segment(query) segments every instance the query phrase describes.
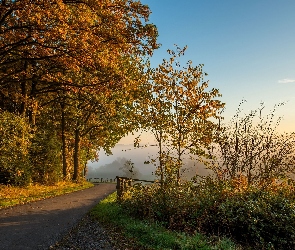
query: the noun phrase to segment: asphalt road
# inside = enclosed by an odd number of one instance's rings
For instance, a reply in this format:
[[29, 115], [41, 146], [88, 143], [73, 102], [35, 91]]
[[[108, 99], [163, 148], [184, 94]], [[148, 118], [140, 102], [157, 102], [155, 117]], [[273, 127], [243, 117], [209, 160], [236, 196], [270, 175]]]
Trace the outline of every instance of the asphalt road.
[[57, 241], [82, 219], [84, 215], [102, 199], [111, 193], [115, 191], [115, 184], [109, 184], [98, 184], [91, 188], [60, 196], [30, 203], [22, 205], [18, 205], [10, 208], [0, 210], [0, 249], [11, 250], [40, 250], [47, 249]]

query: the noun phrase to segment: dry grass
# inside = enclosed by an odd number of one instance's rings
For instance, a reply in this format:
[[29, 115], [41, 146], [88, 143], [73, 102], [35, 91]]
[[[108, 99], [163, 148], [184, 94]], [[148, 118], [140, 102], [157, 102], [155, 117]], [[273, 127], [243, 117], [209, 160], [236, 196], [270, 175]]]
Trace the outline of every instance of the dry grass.
[[7, 207], [12, 206], [19, 204], [23, 204], [28, 202], [33, 201], [39, 200], [64, 194], [88, 188], [93, 186], [93, 184], [85, 181], [77, 183], [71, 182], [67, 182], [59, 182], [53, 185], [48, 186], [37, 184], [26, 187], [17, 187], [2, 185], [0, 185], [0, 209]]

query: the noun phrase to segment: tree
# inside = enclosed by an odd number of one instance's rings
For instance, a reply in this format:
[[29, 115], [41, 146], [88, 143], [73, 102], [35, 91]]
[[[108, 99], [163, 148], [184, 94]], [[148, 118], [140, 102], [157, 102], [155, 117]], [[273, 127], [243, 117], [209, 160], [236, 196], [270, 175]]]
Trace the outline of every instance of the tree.
[[[108, 103], [100, 102], [104, 98], [117, 96], [118, 100], [111, 100], [116, 108], [121, 105], [128, 110], [132, 101], [131, 94], [137, 91], [137, 87], [141, 80], [141, 71], [145, 66], [141, 58], [151, 55], [153, 50], [158, 47], [156, 43], [157, 31], [154, 25], [147, 23], [150, 12], [149, 8], [138, 1], [127, 0], [103, 1], [93, 0], [71, 1], [52, 0], [48, 1], [37, 1], [23, 0], [21, 1], [0, 1], [0, 107], [4, 110], [27, 117], [32, 127], [43, 124], [38, 121], [43, 110], [50, 109], [60, 113], [60, 130], [55, 134], [61, 134], [63, 162], [63, 176], [68, 173], [67, 158], [70, 154], [67, 150], [71, 139], [75, 141], [74, 165], [77, 166], [80, 144], [91, 145], [84, 142], [94, 135], [95, 128], [106, 125], [104, 121], [100, 122], [101, 116], [95, 114], [99, 108], [90, 105], [105, 106], [103, 110], [109, 107]], [[113, 122], [113, 127], [120, 127], [126, 120], [123, 113], [116, 116], [117, 126]], [[116, 136], [116, 140], [125, 133], [120, 131]], [[74, 138], [67, 137], [72, 135], [73, 129], [76, 133]], [[97, 147], [99, 143], [93, 143], [91, 147]], [[43, 126], [34, 128], [40, 130], [45, 129]], [[60, 105], [60, 109], [53, 109], [56, 105]], [[101, 140], [106, 143], [114, 140]], [[100, 131], [106, 131], [104, 126]], [[74, 173], [75, 179], [79, 173]], [[122, 94], [117, 94], [120, 89]], [[97, 97], [103, 95], [103, 98]]]
[[123, 172], [123, 176], [129, 178], [133, 179], [137, 179], [140, 178], [141, 174], [139, 170], [135, 167], [133, 162], [131, 160], [127, 160], [122, 167], [118, 168]]
[[29, 157], [29, 150], [32, 136], [30, 132], [30, 127], [26, 119], [10, 113], [6, 111], [2, 112], [0, 111], [0, 183], [15, 185], [25, 185], [30, 182], [31, 177], [31, 173]]
[[61, 165], [62, 167], [61, 146], [61, 141], [58, 132], [59, 125], [54, 108], [48, 108], [42, 110], [42, 113], [39, 117], [36, 127], [43, 129], [38, 129], [34, 132], [34, 136], [31, 140], [31, 144], [29, 149], [29, 153], [31, 166], [31, 178], [34, 183], [52, 184], [61, 180], [62, 178], [62, 172]]
[[212, 159], [206, 163], [207, 167], [213, 171], [217, 179], [222, 180], [245, 178], [248, 185], [266, 185], [278, 179], [290, 178], [290, 174], [295, 173], [294, 169], [295, 163], [295, 133], [290, 134], [286, 133], [281, 134], [276, 131], [281, 119], [275, 120], [275, 111], [280, 104], [275, 107], [270, 114], [266, 116], [262, 116], [262, 111], [265, 107], [263, 103], [258, 109], [252, 111], [248, 114], [242, 115], [241, 105], [243, 101], [239, 106], [236, 114], [228, 124], [222, 124], [216, 132], [215, 140], [211, 145], [208, 154], [212, 155]]
[[[135, 125], [131, 122], [133, 111], [133, 102], [136, 97], [137, 86], [141, 84], [143, 72], [141, 71], [142, 65], [137, 62], [130, 68], [132, 58], [127, 62], [122, 60], [121, 69], [123, 72], [127, 71], [124, 78], [118, 78], [118, 85], [124, 85], [123, 89], [116, 86], [106, 86], [99, 89], [100, 93], [95, 90], [89, 90], [89, 88], [82, 88], [71, 94], [67, 93], [62, 95], [61, 104], [65, 105], [62, 113], [62, 117], [66, 116], [67, 124], [63, 129], [67, 132], [67, 136], [72, 139], [74, 172], [73, 179], [77, 180], [81, 164], [80, 157], [80, 152], [84, 151], [83, 156], [87, 151], [90, 158], [94, 151], [102, 148], [110, 153], [110, 148], [114, 146], [119, 140], [123, 136], [128, 132], [132, 131]], [[79, 79], [76, 75], [75, 82], [88, 81], [84, 74]], [[87, 163], [84, 160], [84, 165]], [[82, 148], [83, 144], [85, 149]]]
[[185, 53], [186, 48], [183, 49], [177, 48], [177, 51], [167, 50], [171, 56], [169, 60], [164, 60], [162, 64], [152, 72], [151, 81], [149, 87], [150, 97], [143, 106], [144, 110], [142, 114], [147, 128], [153, 133], [159, 145], [159, 169], [161, 181], [163, 181], [165, 166], [165, 159], [171, 159], [172, 156], [176, 161], [176, 178], [179, 182], [180, 176], [180, 169], [183, 165], [183, 159], [185, 154], [201, 156], [205, 156], [205, 148], [209, 145], [213, 138], [213, 131], [217, 125], [213, 122], [211, 118], [218, 118], [218, 111], [225, 105], [215, 98], [221, 96], [217, 89], [206, 90], [208, 87], [208, 82], [203, 81], [204, 74], [202, 70], [203, 65], [193, 66], [191, 61], [188, 62], [186, 67], [181, 68], [176, 59]]
[[[27, 0], [21, 1], [1, 1], [1, 17], [0, 22], [1, 26], [0, 35], [0, 88], [3, 98], [9, 104], [3, 103], [3, 109], [9, 108], [23, 114], [33, 112], [34, 100], [39, 95], [46, 95], [50, 92], [65, 91], [75, 91], [82, 87], [97, 87], [107, 84], [117, 84], [117, 77], [124, 77], [120, 69], [122, 56], [142, 56], [151, 53], [157, 47], [156, 40], [157, 33], [154, 26], [146, 23], [150, 12], [148, 7], [137, 2], [120, 0], [112, 1], [75, 1], [71, 4], [67, 4], [60, 0], [34, 2]], [[92, 74], [91, 81], [80, 85], [71, 77], [82, 72]]]

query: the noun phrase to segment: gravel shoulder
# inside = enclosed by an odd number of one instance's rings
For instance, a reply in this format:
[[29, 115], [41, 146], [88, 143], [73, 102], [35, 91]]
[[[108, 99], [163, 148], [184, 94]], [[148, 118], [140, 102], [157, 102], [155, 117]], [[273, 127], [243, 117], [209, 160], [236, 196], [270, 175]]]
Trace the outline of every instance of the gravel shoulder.
[[114, 250], [118, 249], [113, 245], [112, 237], [110, 237], [110, 231], [103, 228], [98, 221], [93, 219], [88, 213], [82, 218], [78, 224], [74, 227], [60, 240], [54, 245], [50, 247], [50, 250], [103, 250]]
[[[96, 221], [94, 225], [91, 219], [87, 214], [89, 210], [93, 207], [101, 200], [116, 190], [114, 184], [105, 183], [96, 185], [91, 188], [64, 195], [12, 207], [0, 210], [0, 249], [11, 250], [29, 250], [57, 249], [112, 249], [108, 241], [108, 236]], [[60, 247], [54, 244], [59, 241], [64, 241], [68, 238], [73, 244], [66, 247]], [[95, 235], [96, 246], [89, 244], [90, 248], [85, 245], [85, 242], [90, 242]], [[77, 239], [70, 239], [71, 234]], [[79, 241], [82, 241], [79, 247]]]

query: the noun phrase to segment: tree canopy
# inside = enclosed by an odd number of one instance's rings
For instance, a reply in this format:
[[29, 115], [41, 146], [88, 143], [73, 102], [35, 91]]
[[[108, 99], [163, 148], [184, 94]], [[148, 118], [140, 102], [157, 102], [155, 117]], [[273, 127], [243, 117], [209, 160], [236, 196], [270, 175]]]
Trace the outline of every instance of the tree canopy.
[[[144, 99], [143, 102], [139, 102], [138, 111], [143, 121], [145, 128], [153, 133], [158, 144], [159, 148], [159, 175], [162, 182], [164, 178], [164, 175], [167, 171], [179, 180], [180, 178], [180, 169], [183, 165], [184, 157], [188, 155], [205, 156], [205, 150], [213, 139], [213, 132], [217, 126], [213, 119], [219, 117], [220, 109], [224, 108], [224, 103], [217, 99], [220, 95], [219, 90], [214, 88], [208, 90], [209, 84], [204, 79], [203, 65], [194, 66], [191, 61], [187, 62], [186, 66], [182, 67], [177, 60], [185, 53], [186, 47], [182, 49], [178, 47], [174, 50], [168, 50], [170, 57], [167, 61], [165, 58], [162, 63], [155, 69], [151, 71], [149, 84], [146, 85], [148, 98]], [[174, 174], [169, 169], [173, 164]]]
[[[2, 1], [0, 3], [0, 106], [1, 112], [7, 111], [23, 118], [31, 129], [33, 143], [31, 147], [31, 159], [35, 159], [31, 164], [37, 164], [39, 158], [44, 160], [41, 155], [48, 154], [51, 148], [45, 145], [49, 137], [54, 140], [56, 145], [60, 144], [62, 149], [60, 161], [56, 161], [56, 168], [60, 171], [52, 171], [57, 175], [63, 174], [64, 178], [71, 176], [75, 180], [81, 176], [85, 159], [93, 157], [98, 148], [103, 147], [107, 150], [111, 147], [131, 128], [128, 117], [131, 110], [133, 97], [142, 81], [146, 65], [144, 60], [159, 46], [156, 42], [157, 30], [153, 24], [148, 23], [150, 12], [149, 7], [133, 0], [90, 0], [68, 1], [57, 0], [39, 1], [24, 0], [20, 1]], [[37, 177], [33, 174], [27, 178], [39, 180], [41, 176]], [[39, 131], [43, 131], [47, 136], [42, 135]]]

